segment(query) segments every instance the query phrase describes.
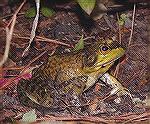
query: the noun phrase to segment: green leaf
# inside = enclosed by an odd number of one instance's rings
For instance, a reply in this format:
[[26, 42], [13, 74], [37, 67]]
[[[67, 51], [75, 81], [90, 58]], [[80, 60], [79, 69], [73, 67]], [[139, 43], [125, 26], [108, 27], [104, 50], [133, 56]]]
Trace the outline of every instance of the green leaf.
[[50, 17], [56, 12], [54, 10], [47, 7], [42, 7], [41, 9], [41, 13], [46, 17]]
[[84, 48], [84, 45], [83, 34], [80, 40], [79, 40], [77, 44], [75, 44], [74, 51], [79, 51], [79, 50]]
[[90, 15], [95, 6], [96, 0], [77, 0], [78, 3], [85, 12], [89, 15]]
[[20, 121], [27, 122], [31, 122], [29, 123], [34, 122], [35, 122], [37, 117], [36, 112], [35, 114], [35, 109], [32, 110], [24, 114], [22, 120]]
[[30, 18], [35, 17], [36, 13], [36, 11], [35, 7], [31, 7], [33, 8], [28, 9], [25, 14], [25, 17]]
[[127, 19], [127, 15], [125, 14], [121, 14], [120, 17], [119, 21], [118, 19], [118, 24], [121, 26], [123, 26], [125, 22]]
[[118, 19], [118, 23], [121, 27], [122, 26], [124, 25], [124, 21], [120, 19], [119, 21]]
[[125, 14], [121, 14], [120, 17], [122, 20], [126, 21], [127, 19], [127, 15]]

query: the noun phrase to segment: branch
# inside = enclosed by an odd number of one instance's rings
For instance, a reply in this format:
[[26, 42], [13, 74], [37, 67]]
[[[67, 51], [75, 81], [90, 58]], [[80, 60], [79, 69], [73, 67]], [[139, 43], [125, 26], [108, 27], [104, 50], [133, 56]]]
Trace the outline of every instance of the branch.
[[25, 49], [22, 56], [24, 56], [27, 52], [29, 49], [32, 42], [35, 37], [35, 34], [38, 22], [39, 18], [39, 14], [40, 4], [40, 0], [35, 0], [36, 4], [36, 8], [37, 10], [36, 16], [34, 20], [31, 33], [28, 47]]
[[132, 35], [133, 37], [134, 24], [135, 16], [136, 4], [134, 4], [133, 14], [132, 19], [132, 24], [130, 36], [129, 41], [128, 47], [129, 46], [131, 45]]
[[[0, 67], [5, 63], [8, 57], [10, 46], [12, 38], [14, 28], [17, 16], [18, 13], [21, 9], [26, 1], [27, 0], [24, 0], [17, 10], [16, 11], [11, 19], [5, 29], [6, 31], [6, 42], [4, 54], [2, 60], [0, 62]], [[11, 23], [11, 27], [9, 31], [9, 28], [8, 28]]]
[[6, 27], [6, 42], [4, 54], [2, 60], [0, 62], [0, 67], [4, 64], [8, 57], [10, 47], [12, 36], [12, 35], [14, 28], [16, 20], [16, 16], [14, 16], [10, 30], [8, 29], [10, 28]]

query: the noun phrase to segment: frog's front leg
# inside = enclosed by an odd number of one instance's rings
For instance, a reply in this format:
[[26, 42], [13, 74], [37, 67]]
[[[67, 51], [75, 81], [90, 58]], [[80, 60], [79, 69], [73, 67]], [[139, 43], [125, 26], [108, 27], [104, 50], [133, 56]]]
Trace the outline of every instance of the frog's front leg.
[[69, 80], [62, 83], [63, 86], [62, 90], [65, 94], [69, 92], [69, 91], [73, 91], [76, 95], [80, 95], [83, 91], [83, 90], [86, 85], [87, 79], [89, 77], [85, 76], [81, 76], [77, 77], [74, 77]]
[[106, 83], [111, 85], [113, 89], [111, 90], [113, 91], [111, 91], [109, 96], [116, 94], [118, 95], [116, 96], [129, 95], [132, 100], [132, 97], [127, 88], [123, 87], [119, 81], [108, 73], [106, 73], [99, 78]]

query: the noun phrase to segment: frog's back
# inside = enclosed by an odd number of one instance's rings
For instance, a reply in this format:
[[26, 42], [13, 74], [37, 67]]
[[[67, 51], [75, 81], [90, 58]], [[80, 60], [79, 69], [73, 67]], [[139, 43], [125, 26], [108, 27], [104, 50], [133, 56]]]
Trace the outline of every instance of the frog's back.
[[50, 57], [47, 63], [43, 65], [37, 69], [36, 68], [33, 72], [33, 76], [37, 76], [38, 75], [44, 78], [51, 77], [54, 81], [57, 80], [57, 82], [61, 82], [66, 81], [74, 77], [81, 76], [82, 74], [82, 70], [83, 64], [82, 59], [83, 61], [82, 57], [83, 57], [82, 53], [79, 52], [78, 54], [70, 53], [62, 55], [55, 55]]

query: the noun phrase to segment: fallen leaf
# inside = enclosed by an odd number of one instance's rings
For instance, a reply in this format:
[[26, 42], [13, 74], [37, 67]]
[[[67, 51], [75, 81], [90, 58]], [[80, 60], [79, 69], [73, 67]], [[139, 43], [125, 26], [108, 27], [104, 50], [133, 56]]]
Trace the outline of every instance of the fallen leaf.
[[80, 40], [79, 40], [77, 44], [75, 44], [74, 51], [79, 51], [79, 50], [84, 48], [84, 45], [83, 34]]
[[36, 112], [35, 114], [35, 109], [32, 110], [24, 114], [21, 121], [24, 122], [31, 122], [29, 123], [34, 122], [35, 122], [37, 117]]
[[30, 18], [35, 17], [36, 13], [36, 11], [35, 7], [33, 7], [29, 9], [25, 12], [25, 17]]
[[54, 13], [55, 15], [55, 11], [54, 10], [47, 7], [42, 7], [41, 9], [41, 13], [46, 17], [51, 17]]
[[93, 10], [95, 6], [96, 0], [77, 0], [78, 3], [85, 12], [89, 15], [90, 15]]

